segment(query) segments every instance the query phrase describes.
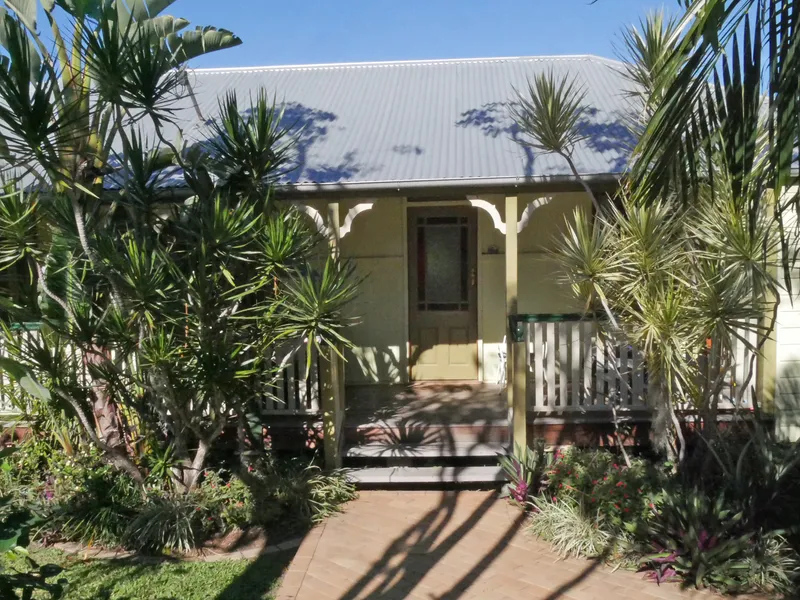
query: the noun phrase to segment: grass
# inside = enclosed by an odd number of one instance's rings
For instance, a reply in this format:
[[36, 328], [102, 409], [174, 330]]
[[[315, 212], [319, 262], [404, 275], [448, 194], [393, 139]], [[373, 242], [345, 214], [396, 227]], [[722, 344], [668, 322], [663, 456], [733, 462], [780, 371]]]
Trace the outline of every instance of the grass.
[[[49, 548], [31, 551], [31, 556], [41, 564], [57, 564], [65, 568], [64, 576], [69, 582], [63, 600], [226, 600], [269, 600], [274, 598], [283, 571], [293, 557], [294, 551], [267, 554], [252, 561], [195, 562], [123, 560], [83, 560]], [[0, 555], [0, 567], [24, 570], [26, 563], [19, 559], [13, 559]], [[47, 596], [33, 596], [40, 599]]]

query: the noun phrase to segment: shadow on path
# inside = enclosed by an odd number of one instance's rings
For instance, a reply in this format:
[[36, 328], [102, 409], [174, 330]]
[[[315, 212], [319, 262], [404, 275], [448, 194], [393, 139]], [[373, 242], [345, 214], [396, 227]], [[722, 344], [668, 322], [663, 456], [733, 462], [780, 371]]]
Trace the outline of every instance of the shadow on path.
[[[490, 494], [480, 503], [458, 527], [437, 543], [437, 540], [454, 517], [460, 496], [459, 491], [445, 494], [438, 506], [428, 512], [416, 523], [404, 531], [372, 566], [339, 600], [353, 600], [358, 598], [373, 600], [403, 597], [411, 592], [420, 582], [462, 539], [480, 520], [497, 500], [496, 495]], [[524, 520], [524, 514], [520, 513], [519, 517], [513, 521], [500, 539], [453, 588], [439, 597], [451, 600], [461, 597], [504, 550]], [[476, 548], [476, 559], [479, 554]]]

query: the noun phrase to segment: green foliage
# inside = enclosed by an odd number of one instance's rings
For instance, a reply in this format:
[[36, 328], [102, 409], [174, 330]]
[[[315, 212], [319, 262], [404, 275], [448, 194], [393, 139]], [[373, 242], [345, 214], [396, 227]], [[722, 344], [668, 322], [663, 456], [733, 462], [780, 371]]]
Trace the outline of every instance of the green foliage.
[[[255, 503], [251, 489], [238, 476], [231, 476], [226, 482], [223, 478], [223, 472], [207, 471], [204, 474], [203, 480], [195, 494], [198, 503], [205, 507], [208, 512], [217, 516], [221, 531], [227, 531], [234, 528], [246, 528], [253, 525], [259, 524], [259, 519], [263, 519], [263, 514], [257, 515], [255, 511]], [[267, 524], [270, 519], [265, 519], [262, 523]]]
[[737, 584], [736, 572], [745, 570], [744, 559], [751, 544], [751, 533], [741, 533], [743, 514], [730, 511], [724, 495], [719, 494], [712, 498], [704, 492], [688, 488], [677, 488], [668, 492], [658, 509], [658, 515], [651, 525], [649, 531], [651, 543], [658, 553], [643, 557], [644, 564], [661, 564], [661, 570], [656, 570], [659, 581], [671, 576], [677, 576], [699, 587], [708, 585], [733, 590]]
[[230, 91], [219, 103], [220, 119], [210, 125], [210, 138], [206, 149], [213, 157], [213, 171], [234, 193], [260, 199], [265, 198], [272, 184], [287, 172], [291, 157], [292, 143], [289, 130], [282, 126], [283, 112], [277, 109], [275, 101], [269, 102], [265, 91], [261, 90], [247, 111], [243, 110], [236, 95]]
[[202, 530], [207, 526], [204, 521], [213, 521], [214, 517], [206, 512], [206, 508], [199, 504], [193, 496], [168, 496], [163, 498], [156, 496], [150, 498], [126, 529], [122, 540], [125, 547], [141, 552], [157, 553], [173, 551], [186, 552], [198, 546], [205, 537]]
[[[184, 600], [203, 600], [225, 596], [245, 600], [272, 600], [279, 587], [281, 575], [293, 556], [293, 551], [275, 553], [259, 558], [256, 562], [244, 560], [211, 562], [176, 561], [172, 559], [158, 560], [83, 560], [80, 556], [66, 555], [51, 549], [39, 549], [31, 552], [31, 557], [39, 563], [51, 563], [64, 568], [63, 577], [67, 580], [63, 600], [95, 600], [102, 597], [111, 600], [141, 600], [177, 598]], [[30, 567], [25, 560], [0, 556], [0, 567], [26, 572]]]
[[523, 448], [516, 444], [514, 454], [498, 454], [498, 461], [505, 474], [508, 481], [503, 487], [502, 495], [510, 498], [520, 506], [524, 506], [530, 496], [538, 493], [545, 472], [550, 462], [550, 457], [545, 451], [544, 440], [536, 440], [533, 447]]
[[800, 510], [800, 444], [776, 441], [770, 432], [758, 424], [743, 431], [735, 428], [721, 433], [717, 438], [711, 440], [699, 439], [690, 461], [685, 465], [680, 474], [681, 480], [687, 485], [715, 493], [721, 489], [738, 508], [753, 527], [763, 530], [786, 530], [786, 515], [797, 515]]
[[32, 530], [33, 538], [40, 542], [77, 541], [87, 545], [114, 548], [123, 547], [150, 553], [182, 552], [199, 546], [212, 537], [226, 533], [235, 528], [244, 529], [259, 527], [269, 531], [280, 530], [281, 534], [299, 532], [338, 511], [342, 504], [356, 497], [355, 487], [340, 473], [323, 473], [316, 465], [300, 460], [278, 460], [268, 455], [239, 475], [223, 470], [205, 469], [199, 485], [187, 494], [177, 490], [169, 479], [152, 476], [143, 489], [133, 480], [102, 461], [100, 452], [88, 445], [80, 446], [71, 457], [57, 452], [50, 440], [32, 437], [22, 444], [16, 453], [0, 461], [0, 482], [17, 505], [31, 508], [43, 517]]
[[629, 468], [617, 463], [615, 455], [608, 451], [570, 449], [559, 453], [547, 473], [543, 490], [532, 501], [530, 532], [552, 542], [557, 550], [566, 555], [598, 557], [643, 570], [653, 582], [678, 581], [688, 585], [711, 588], [730, 593], [764, 592], [772, 597], [795, 597], [800, 574], [800, 556], [796, 549], [797, 493], [800, 477], [794, 458], [797, 452], [794, 445], [781, 444], [758, 434], [732, 431], [716, 439], [711, 446], [696, 439], [697, 447], [679, 473], [636, 457]]
[[[251, 474], [254, 478], [252, 487], [259, 514], [267, 513], [275, 518], [280, 517], [293, 527], [305, 527], [315, 524], [340, 511], [341, 505], [357, 497], [356, 487], [341, 472], [325, 473], [315, 464], [309, 464], [301, 459], [294, 459], [285, 461], [270, 461], [260, 469], [254, 469]], [[275, 505], [279, 509], [276, 515]]]
[[685, 11], [678, 24], [673, 51], [659, 70], [656, 83], [658, 103], [638, 146], [633, 175], [634, 187], [643, 202], [650, 202], [671, 188], [681, 188], [681, 201], [691, 204], [700, 193], [702, 178], [690, 175], [707, 172], [714, 155], [724, 157], [750, 218], [757, 218], [766, 199], [759, 188], [764, 181], [775, 191], [774, 219], [779, 223], [785, 284], [791, 290], [789, 273], [794, 261], [788, 216], [796, 212], [797, 194], [791, 188], [796, 184], [798, 124], [797, 86], [798, 54], [794, 51], [798, 34], [797, 7], [795, 0], [756, 1], [756, 0], [682, 2]]
[[619, 464], [620, 458], [608, 451], [594, 451], [571, 448], [557, 453], [556, 460], [546, 474], [545, 485], [542, 495], [548, 499], [567, 500], [578, 504], [595, 522], [600, 522], [605, 529], [620, 538], [634, 534], [649, 517], [653, 506], [660, 502], [666, 478], [663, 472], [644, 459], [633, 458], [631, 468]]
[[528, 81], [528, 91], [516, 91], [516, 103], [511, 107], [512, 116], [522, 131], [531, 138], [531, 145], [542, 150], [570, 157], [575, 145], [585, 137], [579, 130], [579, 125], [587, 110], [584, 101], [587, 92], [574, 78], [567, 76], [558, 77], [551, 71], [546, 73], [535, 75], [532, 81]]
[[[12, 3], [0, 15], [0, 83], [0, 160], [10, 169], [38, 179], [48, 198], [5, 187], [0, 199], [0, 269], [24, 273], [30, 297], [18, 299], [24, 311], [10, 303], [2, 324], [8, 357], [0, 358], [0, 365], [18, 385], [21, 404], [38, 429], [59, 440], [68, 455], [80, 444], [93, 444], [105, 462], [140, 484], [169, 482], [176, 492], [187, 494], [197, 486], [205, 461], [225, 429], [241, 426], [240, 418], [279, 374], [279, 364], [308, 344], [308, 350], [345, 347], [346, 306], [354, 296], [353, 267], [330, 256], [316, 231], [295, 212], [271, 201], [273, 184], [284, 174], [295, 150], [279, 109], [260, 92], [247, 108], [232, 93], [220, 103], [220, 113], [209, 121], [211, 140], [186, 147], [175, 114], [186, 94], [185, 60], [240, 43], [230, 32], [206, 28], [186, 32], [187, 21], [161, 14], [173, 2], [50, 2], [43, 8], [56, 42], [53, 55], [34, 26], [37, 14]], [[179, 168], [191, 195], [185, 202], [165, 206], [160, 183]], [[19, 335], [12, 325], [22, 316], [35, 312], [44, 325], [39, 335]], [[60, 37], [63, 17], [73, 26], [68, 41]]]
[[588, 307], [605, 317], [597, 323], [607, 338], [632, 345], [643, 353], [648, 371], [648, 395], [657, 412], [654, 425], [657, 448], [671, 457], [683, 458], [686, 452], [676, 425], [676, 407], [697, 409], [706, 425], [714, 429], [719, 407], [724, 401], [738, 406], [747, 382], [741, 382], [732, 398], [724, 384], [731, 378], [735, 342], [755, 352], [750, 333], [764, 333], [758, 322], [764, 313], [766, 296], [777, 291], [777, 282], [770, 271], [775, 231], [765, 212], [756, 221], [750, 221], [729, 184], [722, 175], [699, 202], [683, 209], [667, 199], [642, 206], [625, 195], [596, 220], [579, 209], [557, 251], [575, 294]]
[[[31, 529], [40, 523], [40, 519], [25, 508], [21, 508], [14, 503], [10, 497], [0, 497], [0, 557], [4, 554], [18, 556], [26, 562], [25, 572], [8, 572], [0, 561], [0, 598], [31, 598], [34, 592], [46, 593], [49, 598], [60, 598], [63, 592], [63, 578], [54, 583], [47, 581], [56, 577], [63, 571], [59, 566], [52, 564], [40, 564], [30, 557], [26, 549], [29, 543]], [[0, 450], [0, 458], [5, 459], [12, 453], [8, 450]]]
[[571, 498], [557, 499], [548, 499], [544, 497], [537, 497], [532, 501], [534, 512], [529, 527], [530, 532], [552, 543], [555, 549], [564, 556], [595, 558], [599, 557], [608, 558], [616, 542], [612, 534], [603, 528], [597, 514], [585, 509], [581, 502]]
[[777, 531], [760, 532], [749, 526], [745, 514], [729, 507], [736, 506], [723, 491], [711, 495], [708, 491], [684, 487], [676, 487], [668, 492], [648, 530], [654, 552], [643, 557], [641, 563], [651, 569], [651, 577], [658, 581], [678, 579], [699, 587], [708, 586], [731, 593], [756, 589], [771, 594], [789, 594], [795, 585], [800, 567], [800, 559]]

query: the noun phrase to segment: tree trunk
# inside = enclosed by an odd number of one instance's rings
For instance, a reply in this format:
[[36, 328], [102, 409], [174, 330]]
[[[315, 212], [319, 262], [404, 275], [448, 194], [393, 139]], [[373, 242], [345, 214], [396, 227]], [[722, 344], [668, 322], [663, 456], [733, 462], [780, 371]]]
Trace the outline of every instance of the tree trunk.
[[79, 402], [70, 395], [60, 390], [56, 390], [57, 395], [69, 403], [72, 407], [85, 431], [91, 440], [103, 454], [103, 460], [129, 475], [134, 481], [140, 485], [144, 485], [144, 475], [126, 453], [118, 448], [107, 445], [97, 434], [93, 425], [83, 410]]
[[191, 465], [186, 471], [186, 475], [184, 478], [185, 491], [188, 492], [193, 490], [199, 482], [201, 473], [204, 467], [207, 456], [211, 446], [210, 441], [201, 438], [198, 443], [198, 448], [192, 461]]
[[652, 390], [649, 395], [652, 402], [652, 408], [654, 412], [652, 422], [652, 437], [653, 445], [656, 451], [664, 455], [670, 460], [675, 460], [675, 454], [673, 446], [671, 442], [672, 438], [672, 421], [667, 399], [667, 394], [660, 376], [650, 374], [650, 383]]

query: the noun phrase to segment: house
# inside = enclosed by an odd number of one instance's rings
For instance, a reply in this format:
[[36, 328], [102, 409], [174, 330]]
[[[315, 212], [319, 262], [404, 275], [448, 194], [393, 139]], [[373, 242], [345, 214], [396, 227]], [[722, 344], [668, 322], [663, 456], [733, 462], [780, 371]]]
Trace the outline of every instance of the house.
[[[563, 159], [525, 147], [507, 108], [512, 97], [533, 75], [550, 70], [575, 75], [587, 91], [586, 137], [573, 156], [578, 170], [599, 194], [614, 191], [635, 140], [625, 125], [628, 107], [619, 63], [590, 55], [461, 60], [414, 61], [231, 69], [197, 69], [189, 74], [196, 111], [184, 111], [189, 117], [214, 115], [219, 95], [234, 89], [242, 100], [263, 88], [284, 107], [284, 121], [301, 129], [297, 164], [280, 195], [298, 204], [334, 242], [341, 256], [353, 260], [364, 279], [354, 311], [361, 321], [348, 332], [354, 346], [344, 366], [344, 411], [338, 406], [325, 433], [329, 440], [329, 460], [338, 465], [348, 452], [364, 459], [369, 445], [378, 454], [418, 452], [422, 441], [449, 453], [475, 453], [480, 445], [490, 457], [509, 440], [508, 407], [500, 374], [508, 340], [508, 316], [515, 314], [573, 314], [582, 311], [559, 276], [557, 263], [549, 254], [573, 209], [592, 205]], [[441, 436], [429, 433], [436, 420], [446, 421], [451, 436], [466, 441], [467, 448], [443, 449]], [[522, 443], [526, 427], [527, 400], [524, 391], [512, 403], [517, 419], [515, 438]], [[561, 391], [555, 368], [549, 405], [559, 413], [552, 424], [570, 420], [571, 404], [562, 407], [554, 397]], [[307, 411], [314, 402], [294, 402], [270, 405], [275, 414]], [[517, 393], [513, 360], [508, 360], [508, 396]], [[477, 444], [474, 436], [452, 434], [458, 426], [475, 429], [485, 443]], [[387, 426], [388, 438], [380, 436], [376, 423]], [[556, 347], [543, 361], [555, 361]], [[202, 123], [193, 130], [202, 138]]]
[[[331, 241], [331, 250], [354, 262], [364, 280], [353, 312], [361, 319], [347, 332], [354, 345], [345, 362], [319, 360], [316, 375], [304, 381], [290, 365], [264, 406], [274, 432], [302, 421], [314, 439], [314, 422], [322, 422], [326, 461], [332, 466], [381, 464], [393, 457], [413, 466], [423, 461], [454, 466], [451, 477], [478, 480], [495, 477], [494, 452], [512, 443], [523, 444], [536, 434], [551, 443], [607, 443], [611, 427], [610, 403], [615, 401], [633, 436], [647, 434], [646, 382], [636, 348], [622, 347], [610, 354], [598, 346], [592, 323], [585, 320], [551, 253], [575, 208], [591, 209], [590, 199], [563, 158], [528, 147], [508, 112], [511, 97], [535, 74], [548, 71], [574, 76], [586, 91], [585, 137], [572, 156], [581, 179], [600, 197], [614, 193], [636, 140], [626, 125], [630, 109], [620, 63], [591, 55], [337, 64], [254, 68], [198, 69], [188, 72], [190, 88], [179, 116], [187, 137], [202, 141], [207, 119], [216, 113], [219, 96], [234, 89], [242, 100], [264, 88], [284, 108], [284, 122], [298, 130], [297, 163], [280, 188], [280, 196], [297, 205]], [[749, 358], [742, 344], [729, 390], [733, 402]], [[181, 196], [183, 180], [178, 173], [162, 182], [165, 195]], [[399, 470], [373, 469], [371, 481], [394, 480]], [[737, 401], [747, 405], [749, 390]]]

